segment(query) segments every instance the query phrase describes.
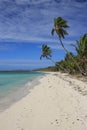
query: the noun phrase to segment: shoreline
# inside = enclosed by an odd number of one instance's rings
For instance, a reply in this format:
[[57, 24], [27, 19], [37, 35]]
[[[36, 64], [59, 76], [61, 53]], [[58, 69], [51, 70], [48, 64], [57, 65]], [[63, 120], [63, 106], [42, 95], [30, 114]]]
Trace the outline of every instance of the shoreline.
[[39, 81], [42, 77], [43, 79], [43, 75], [39, 75], [41, 76], [35, 77], [35, 79], [30, 80], [25, 83], [22, 85], [20, 85], [22, 86], [18, 88], [14, 91], [13, 91], [9, 94], [5, 95], [5, 97], [1, 97], [0, 102], [0, 113], [6, 111], [4, 110], [8, 109], [17, 102], [21, 100], [22, 100], [22, 98], [26, 97], [30, 92], [30, 90], [34, 88], [34, 87], [40, 83]]
[[82, 95], [82, 92], [76, 90], [74, 87], [80, 87], [80, 90], [82, 87], [82, 91], [86, 91], [87, 85], [83, 82], [76, 79], [70, 78], [68, 75], [59, 73], [60, 72], [52, 72], [50, 73], [45, 75], [40, 79], [39, 80], [39, 84], [35, 85], [33, 89], [30, 89], [30, 93], [17, 102], [0, 114], [0, 129], [3, 130], [49, 130], [87, 130], [87, 95]]

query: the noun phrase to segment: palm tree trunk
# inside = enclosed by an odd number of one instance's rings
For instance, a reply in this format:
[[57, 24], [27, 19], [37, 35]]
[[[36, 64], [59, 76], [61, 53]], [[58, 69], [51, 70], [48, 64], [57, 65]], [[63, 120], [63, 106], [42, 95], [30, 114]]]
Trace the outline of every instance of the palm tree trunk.
[[72, 56], [65, 47], [63, 43], [62, 42], [61, 37], [59, 37], [60, 42], [63, 48], [66, 52], [68, 54], [69, 54], [70, 57], [75, 64], [79, 70], [80, 73], [85, 76], [86, 75], [79, 66]]
[[[60, 67], [63, 71], [64, 69], [64, 72], [68, 73], [69, 72], [57, 63]], [[48, 59], [54, 63], [56, 66], [56, 62], [50, 58], [48, 56], [47, 59]]]

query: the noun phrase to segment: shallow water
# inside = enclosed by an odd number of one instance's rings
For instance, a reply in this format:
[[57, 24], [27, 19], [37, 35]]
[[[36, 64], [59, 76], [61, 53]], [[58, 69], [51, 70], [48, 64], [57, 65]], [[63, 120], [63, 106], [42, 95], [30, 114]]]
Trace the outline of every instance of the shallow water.
[[2, 111], [10, 106], [10, 105], [18, 100], [27, 94], [28, 94], [30, 89], [34, 87], [32, 86], [35, 86], [35, 84], [39, 83], [37, 82], [39, 77], [40, 77], [45, 73], [37, 72], [0, 72], [0, 111]]

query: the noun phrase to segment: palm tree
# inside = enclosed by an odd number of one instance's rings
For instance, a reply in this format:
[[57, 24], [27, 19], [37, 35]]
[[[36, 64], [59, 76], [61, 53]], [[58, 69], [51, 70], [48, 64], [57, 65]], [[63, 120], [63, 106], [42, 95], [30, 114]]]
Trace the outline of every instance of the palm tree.
[[86, 57], [87, 59], [87, 34], [84, 34], [83, 37], [81, 37], [79, 41], [77, 39], [76, 44], [77, 45], [72, 44], [70, 45], [74, 46], [77, 53], [80, 58]]
[[61, 69], [65, 71], [66, 73], [67, 71], [65, 69], [53, 60], [52, 60], [51, 56], [52, 57], [51, 53], [52, 54], [51, 48], [50, 50], [50, 47], [45, 44], [43, 44], [42, 47], [42, 53], [40, 57], [40, 59], [44, 58], [48, 58], [47, 59], [52, 61], [55, 65], [59, 65]]
[[45, 44], [43, 44], [42, 47], [42, 53], [40, 57], [41, 60], [43, 58], [41, 57], [46, 57], [48, 59], [52, 57], [51, 55], [52, 51], [51, 51], [50, 47], [49, 47]]
[[69, 27], [66, 20], [65, 20], [61, 17], [57, 17], [59, 18], [54, 18], [54, 27], [51, 32], [53, 36], [55, 31], [56, 32], [59, 38], [60, 42], [61, 45], [68, 55], [70, 55], [70, 56], [72, 60], [75, 64], [82, 75], [84, 75], [83, 71], [81, 69], [72, 56], [69, 52], [65, 47], [62, 41], [62, 38], [65, 38], [65, 35], [68, 35], [67, 31], [64, 29]]
[[77, 56], [80, 60], [80, 62], [85, 70], [87, 69], [87, 34], [85, 34], [80, 38], [79, 42], [77, 39], [76, 44], [77, 45], [73, 44], [70, 45], [74, 46], [77, 53]]
[[59, 38], [61, 44], [64, 50], [68, 53], [69, 53], [67, 49], [65, 48], [64, 44], [63, 44], [61, 39], [66, 37], [64, 36], [69, 34], [67, 32], [64, 28], [68, 28], [70, 26], [67, 25], [67, 21], [66, 21], [61, 17], [57, 17], [59, 18], [54, 18], [54, 28], [53, 28], [51, 33], [52, 33], [53, 36], [54, 34], [55, 30]]

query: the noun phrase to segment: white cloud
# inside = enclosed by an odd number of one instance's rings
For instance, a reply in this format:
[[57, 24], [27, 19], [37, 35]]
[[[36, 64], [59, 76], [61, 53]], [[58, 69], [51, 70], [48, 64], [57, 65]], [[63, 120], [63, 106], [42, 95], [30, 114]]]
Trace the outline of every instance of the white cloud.
[[[37, 44], [38, 48], [39, 46], [41, 49], [41, 46], [40, 45], [44, 44], [48, 44], [53, 50], [60, 50], [62, 51], [63, 49], [60, 44], [58, 39], [57, 35], [51, 36], [51, 30], [53, 27], [53, 21], [54, 17], [62, 16], [63, 18], [67, 20], [70, 27], [68, 30], [69, 34], [69, 36], [64, 39], [64, 44], [66, 48], [70, 51], [75, 51], [73, 47], [70, 46], [71, 43], [75, 43], [75, 40], [79, 40], [77, 39], [86, 32], [87, 32], [87, 27], [86, 29], [87, 23], [87, 15], [86, 17], [87, 12], [86, 5], [87, 7], [87, 2], [77, 2], [77, 0], [72, 1], [70, 0], [24, 0], [12, 0], [14, 1], [6, 0], [0, 0], [0, 41], [5, 41], [21, 43], [29, 43]], [[5, 50], [12, 50], [16, 48], [17, 47], [17, 43], [16, 46], [12, 44], [12, 45], [7, 44], [9, 45], [2, 44], [4, 45], [0, 45], [0, 51]], [[29, 66], [30, 61], [21, 62], [20, 59], [18, 63], [18, 61], [11, 61], [18, 64], [20, 63], [24, 64], [26, 62]], [[42, 60], [42, 62], [37, 62], [31, 61], [33, 66], [34, 63], [45, 64]], [[3, 63], [8, 63], [5, 61], [3, 61]], [[38, 44], [36, 43], [39, 43], [40, 44], [38, 47]], [[6, 1], [8, 3], [3, 3]], [[48, 62], [47, 60], [46, 63]], [[16, 1], [16, 5], [15, 3]], [[59, 42], [59, 46], [58, 44]]]
[[10, 68], [19, 69], [31, 69], [45, 67], [50, 66], [55, 64], [51, 63], [51, 61], [45, 59], [41, 60], [27, 59], [0, 59], [0, 68], [4, 67], [2, 68], [6, 67], [4, 68], [7, 69], [5, 68], [10, 69], [8, 68], [12, 69]]
[[[48, 40], [51, 36], [50, 31], [51, 33], [51, 29], [53, 26], [53, 21], [54, 17], [56, 17], [61, 16], [70, 21], [70, 23], [72, 26], [70, 30], [69, 29], [70, 35], [71, 36], [78, 36], [80, 31], [80, 33], [87, 32], [87, 29], [84, 27], [87, 26], [86, 20], [87, 18], [86, 16], [87, 12], [86, 8], [87, 4], [87, 2], [82, 2], [75, 0], [74, 1], [68, 0], [53, 0], [55, 1], [49, 0], [12, 0], [14, 1], [7, 0], [3, 0], [5, 1], [0, 0], [0, 39], [11, 39], [26, 40], [35, 41], [36, 39], [36, 42], [46, 38], [46, 36]], [[83, 22], [82, 20], [83, 16], [85, 20]], [[76, 24], [74, 24], [75, 22], [73, 21], [77, 21]]]
[[[29, 59], [0, 59], [0, 63], [14, 63], [12, 64], [17, 63], [40, 63], [41, 61], [42, 60]], [[47, 62], [47, 60], [44, 60], [44, 62]]]
[[33, 3], [33, 5], [40, 4], [46, 2], [50, 1], [49, 2], [52, 0], [15, 0], [17, 4], [28, 4], [32, 5]]

